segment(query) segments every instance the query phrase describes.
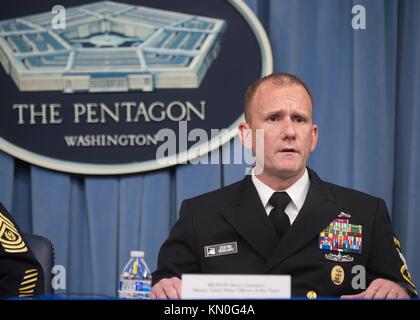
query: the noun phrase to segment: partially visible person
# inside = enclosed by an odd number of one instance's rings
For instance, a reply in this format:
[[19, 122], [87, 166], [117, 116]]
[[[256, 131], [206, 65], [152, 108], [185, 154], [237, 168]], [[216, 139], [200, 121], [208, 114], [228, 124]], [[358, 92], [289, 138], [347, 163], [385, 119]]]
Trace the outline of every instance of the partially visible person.
[[3, 299], [15, 297], [28, 298], [43, 294], [43, 273], [42, 268], [34, 256], [27, 244], [20, 230], [4, 206], [0, 202], [0, 299]]

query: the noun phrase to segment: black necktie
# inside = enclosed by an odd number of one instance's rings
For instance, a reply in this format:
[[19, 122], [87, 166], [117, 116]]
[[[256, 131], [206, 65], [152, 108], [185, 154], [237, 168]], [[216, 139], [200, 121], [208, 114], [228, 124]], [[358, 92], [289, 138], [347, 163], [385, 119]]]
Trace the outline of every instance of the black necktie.
[[269, 202], [274, 208], [270, 212], [269, 217], [280, 239], [286, 234], [290, 227], [290, 221], [288, 216], [285, 212], [285, 209], [292, 199], [289, 196], [286, 192], [276, 192], [270, 197]]

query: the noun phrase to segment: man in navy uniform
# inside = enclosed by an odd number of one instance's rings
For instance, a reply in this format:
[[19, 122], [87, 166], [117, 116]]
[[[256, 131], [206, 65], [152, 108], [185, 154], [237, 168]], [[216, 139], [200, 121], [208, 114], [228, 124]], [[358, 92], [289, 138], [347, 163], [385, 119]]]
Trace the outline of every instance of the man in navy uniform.
[[[185, 273], [239, 274], [291, 274], [292, 297], [395, 298], [406, 298], [417, 295], [398, 241], [393, 233], [388, 211], [383, 200], [355, 190], [345, 188], [322, 181], [315, 172], [307, 167], [307, 159], [317, 145], [318, 129], [312, 118], [312, 97], [306, 85], [294, 75], [277, 73], [258, 80], [248, 88], [245, 97], [245, 121], [239, 127], [242, 144], [253, 150], [256, 160], [253, 172], [241, 181], [215, 191], [184, 201], [181, 207], [180, 216], [160, 250], [157, 269], [153, 274], [152, 298], [180, 298], [181, 276]], [[354, 284], [354, 266], [365, 271], [366, 288]], [[263, 155], [258, 154], [257, 129], [263, 129], [264, 145]]]
[[29, 298], [43, 293], [43, 272], [41, 267], [28, 246], [21, 232], [4, 206], [0, 202], [0, 299], [15, 297]]

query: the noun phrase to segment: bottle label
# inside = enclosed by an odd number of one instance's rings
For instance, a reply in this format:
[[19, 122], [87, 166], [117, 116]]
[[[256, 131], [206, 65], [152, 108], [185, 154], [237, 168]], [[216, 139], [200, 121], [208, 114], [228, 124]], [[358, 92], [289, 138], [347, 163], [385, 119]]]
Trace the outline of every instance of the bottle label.
[[151, 290], [151, 281], [143, 280], [121, 280], [119, 284], [119, 289], [120, 291], [129, 292], [150, 292]]

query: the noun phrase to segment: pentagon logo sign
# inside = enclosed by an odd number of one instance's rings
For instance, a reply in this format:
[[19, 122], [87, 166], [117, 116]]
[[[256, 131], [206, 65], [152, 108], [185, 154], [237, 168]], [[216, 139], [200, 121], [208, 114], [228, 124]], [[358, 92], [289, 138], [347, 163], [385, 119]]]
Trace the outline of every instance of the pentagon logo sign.
[[[87, 174], [120, 174], [152, 170], [194, 159], [220, 146], [236, 135], [236, 127], [242, 118], [244, 91], [249, 84], [261, 76], [272, 72], [272, 54], [266, 34], [254, 14], [241, 0], [221, 0], [133, 1], [68, 1], [58, 8], [53, 2], [19, 1], [0, 13], [0, 81], [2, 88], [0, 111], [0, 149], [13, 156], [40, 166], [60, 171]], [[177, 141], [165, 150], [162, 161], [162, 151], [171, 137]]]
[[220, 50], [220, 42], [226, 23], [222, 20], [144, 7], [108, 2], [99, 2], [68, 9], [67, 14], [76, 18], [67, 23], [65, 29], [56, 31], [50, 28], [51, 20], [51, 12], [33, 16], [28, 16], [2, 23], [4, 40], [1, 44], [2, 62], [6, 72], [12, 77], [20, 91], [44, 91], [59, 90], [67, 93], [78, 92], [105, 92], [137, 90], [152, 91], [156, 88], [197, 88], [211, 63]]

